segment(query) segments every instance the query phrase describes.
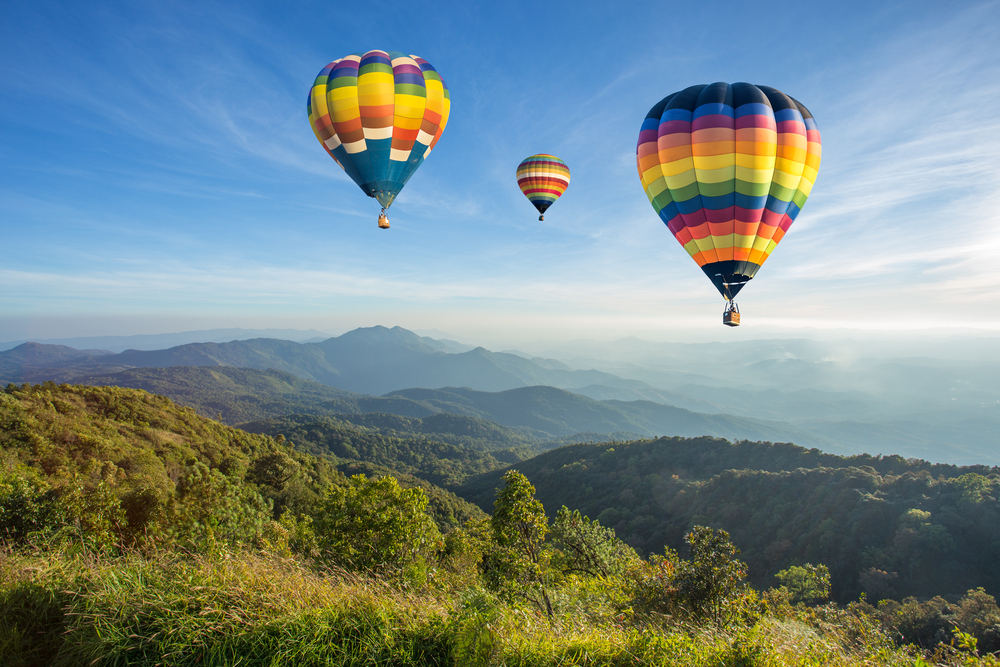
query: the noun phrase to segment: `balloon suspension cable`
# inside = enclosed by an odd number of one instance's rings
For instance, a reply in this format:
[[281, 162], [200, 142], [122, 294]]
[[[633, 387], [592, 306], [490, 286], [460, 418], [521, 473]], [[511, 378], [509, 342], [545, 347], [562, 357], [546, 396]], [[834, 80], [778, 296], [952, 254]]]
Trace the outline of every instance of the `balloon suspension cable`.
[[383, 207], [378, 218], [378, 227], [381, 229], [386, 229], [390, 228], [389, 220]]
[[728, 326], [735, 327], [740, 325], [740, 314], [738, 306], [732, 299], [728, 299], [726, 305], [723, 316], [723, 323]]

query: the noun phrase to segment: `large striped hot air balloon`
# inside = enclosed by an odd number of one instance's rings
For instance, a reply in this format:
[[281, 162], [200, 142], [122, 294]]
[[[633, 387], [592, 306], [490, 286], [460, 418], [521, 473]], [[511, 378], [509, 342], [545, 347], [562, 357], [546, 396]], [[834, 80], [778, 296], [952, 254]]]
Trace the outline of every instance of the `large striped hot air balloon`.
[[544, 220], [544, 213], [565, 191], [570, 181], [570, 173], [568, 168], [560, 158], [547, 154], [537, 154], [524, 159], [519, 165], [516, 172], [517, 181], [522, 192], [540, 213], [539, 220]]
[[650, 110], [642, 124], [637, 145], [637, 162], [640, 180], [655, 211], [728, 302], [724, 322], [733, 326], [739, 323], [739, 313], [732, 299], [755, 274], [788, 230], [805, 203], [815, 181], [821, 158], [821, 137], [816, 123], [807, 107], [776, 89], [744, 83], [695, 85], [665, 97]]
[[443, 80], [431, 64], [419, 57], [398, 52], [374, 50], [366, 53], [356, 53], [331, 62], [320, 71], [309, 93], [307, 107], [311, 128], [326, 151], [368, 196], [375, 198], [383, 206], [378, 225], [386, 229], [389, 225], [385, 213], [402, 188], [438, 142], [447, 124], [450, 108], [449, 91]]

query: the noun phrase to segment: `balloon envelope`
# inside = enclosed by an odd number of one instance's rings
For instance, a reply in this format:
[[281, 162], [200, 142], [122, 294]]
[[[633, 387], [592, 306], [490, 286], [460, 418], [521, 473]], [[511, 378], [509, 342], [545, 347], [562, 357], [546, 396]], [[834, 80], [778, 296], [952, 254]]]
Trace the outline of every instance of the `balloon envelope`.
[[816, 123], [808, 109], [798, 101], [772, 88], [744, 83], [696, 85], [667, 96], [651, 108], [642, 124], [637, 145], [637, 164], [640, 178], [650, 202], [670, 231], [726, 298], [731, 300], [754, 275], [783, 237], [805, 203], [815, 181], [821, 158], [821, 137]]
[[315, 135], [327, 152], [366, 194], [377, 199], [384, 208], [388, 208], [399, 192], [437, 143], [446, 126], [450, 110], [450, 100], [447, 86], [432, 65], [422, 58], [397, 52], [376, 50], [365, 53], [356, 53], [331, 62], [320, 71], [309, 93], [307, 105], [308, 116]]
[[547, 154], [537, 154], [524, 159], [519, 165], [516, 172], [517, 181], [522, 192], [536, 208], [540, 214], [544, 214], [547, 209], [564, 193], [570, 182], [570, 173], [568, 168], [560, 158]]

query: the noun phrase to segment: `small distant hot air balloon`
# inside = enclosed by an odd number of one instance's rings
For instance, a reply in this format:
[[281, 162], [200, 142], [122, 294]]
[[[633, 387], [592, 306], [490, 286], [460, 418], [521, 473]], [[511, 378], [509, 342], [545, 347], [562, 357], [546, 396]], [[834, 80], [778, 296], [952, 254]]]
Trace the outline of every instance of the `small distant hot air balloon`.
[[637, 145], [637, 165], [642, 185], [655, 211], [728, 302], [723, 322], [730, 326], [739, 326], [739, 311], [732, 299], [754, 276], [787, 231], [805, 203], [815, 182], [821, 158], [821, 137], [816, 123], [808, 109], [792, 97], [772, 88], [745, 83], [696, 85], [666, 96], [651, 109], [642, 124]]
[[307, 104], [308, 116], [314, 133], [327, 152], [368, 196], [375, 198], [382, 206], [379, 228], [389, 228], [386, 212], [400, 191], [437, 143], [446, 126], [450, 110], [449, 91], [443, 80], [431, 64], [419, 57], [398, 52], [374, 50], [366, 53], [356, 53], [331, 62], [320, 71], [309, 93]]
[[547, 154], [537, 154], [524, 159], [519, 165], [516, 172], [517, 181], [522, 192], [540, 213], [539, 220], [544, 220], [544, 213], [565, 191], [570, 181], [570, 173], [568, 168], [560, 158]]

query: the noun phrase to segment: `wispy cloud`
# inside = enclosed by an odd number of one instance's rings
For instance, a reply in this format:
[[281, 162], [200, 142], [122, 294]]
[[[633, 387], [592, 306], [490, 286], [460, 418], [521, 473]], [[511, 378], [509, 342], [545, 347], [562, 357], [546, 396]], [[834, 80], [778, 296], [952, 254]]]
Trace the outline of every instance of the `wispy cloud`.
[[[660, 40], [662, 8], [624, 6], [612, 21], [603, 6], [585, 4], [552, 26], [521, 25], [519, 17], [557, 11], [514, 2], [510, 7], [455, 6], [432, 21], [411, 7], [372, 28], [369, 7], [344, 8], [351, 35], [314, 24], [316, 5], [269, 16], [264, 7], [189, 4], [23, 11], [2, 35], [1, 54], [19, 65], [0, 72], [0, 174], [0, 224], [17, 225], [4, 239], [15, 251], [0, 264], [0, 305], [7, 309], [129, 308], [324, 312], [328, 309], [475, 313], [488, 322], [530, 313], [569, 323], [602, 318], [618, 327], [659, 325], [716, 310], [720, 297], [650, 209], [635, 174], [634, 142], [643, 115], [661, 96], [692, 83], [734, 76], [785, 86], [813, 109], [823, 130], [825, 154], [816, 188], [804, 212], [746, 295], [775, 322], [885, 320], [893, 302], [920, 298], [929, 304], [927, 317], [971, 318], [977, 304], [993, 300], [999, 277], [991, 268], [1000, 252], [1000, 23], [995, 2], [936, 12], [887, 7], [843, 22], [824, 6], [801, 9], [827, 48], [823, 57], [808, 49], [793, 61], [776, 57], [778, 45], [749, 49], [758, 22], [773, 24], [776, 45], [798, 25], [746, 7], [723, 19], [727, 28], [745, 23], [755, 29], [719, 36], [694, 29]], [[324, 59], [363, 47], [411, 41], [441, 69], [453, 92], [453, 116], [441, 142], [390, 211], [392, 231], [374, 231], [375, 207], [317, 145], [305, 119], [305, 91]], [[541, 222], [515, 184], [514, 169], [523, 156], [540, 151], [560, 153], [574, 174], [566, 194]], [[679, 11], [691, 26], [715, 10], [693, 6]]]
[[[899, 298], [915, 298], [923, 294], [949, 295], [966, 301], [993, 294], [999, 279], [991, 266], [996, 256], [1000, 222], [1000, 118], [993, 110], [1000, 108], [1000, 54], [983, 46], [998, 37], [993, 3], [960, 11], [948, 22], [898, 36], [862, 57], [872, 67], [854, 66], [852, 86], [826, 102], [831, 124], [820, 118], [825, 154], [814, 194], [790, 235], [787, 251], [795, 259], [786, 270], [789, 276], [852, 280], [865, 277], [892, 280]], [[842, 79], [849, 73], [843, 67], [827, 73]]]

